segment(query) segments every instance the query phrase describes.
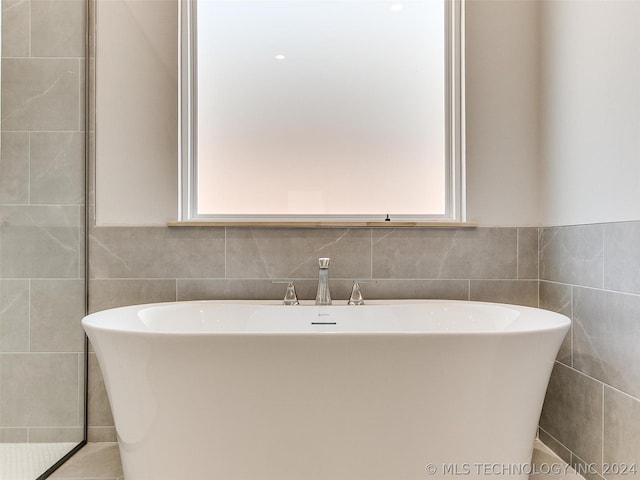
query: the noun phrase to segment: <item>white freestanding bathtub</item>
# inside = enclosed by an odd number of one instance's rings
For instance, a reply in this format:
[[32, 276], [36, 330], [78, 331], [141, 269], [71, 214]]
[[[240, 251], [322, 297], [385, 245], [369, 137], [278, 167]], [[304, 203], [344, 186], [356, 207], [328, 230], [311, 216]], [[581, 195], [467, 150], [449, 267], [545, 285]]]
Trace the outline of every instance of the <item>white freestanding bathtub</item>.
[[126, 480], [413, 480], [463, 475], [468, 478], [494, 477], [526, 479], [536, 428], [554, 359], [571, 322], [567, 317], [540, 309], [471, 301], [370, 301], [366, 306], [284, 306], [271, 302], [185, 302], [132, 306], [97, 312], [82, 319], [101, 366], [114, 417]]

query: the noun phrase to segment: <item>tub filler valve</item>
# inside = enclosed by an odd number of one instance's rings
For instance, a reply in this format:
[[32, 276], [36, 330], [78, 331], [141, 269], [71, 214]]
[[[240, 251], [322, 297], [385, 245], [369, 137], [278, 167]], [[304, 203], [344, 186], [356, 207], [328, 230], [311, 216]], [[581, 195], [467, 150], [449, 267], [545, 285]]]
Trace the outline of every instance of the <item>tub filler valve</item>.
[[315, 304], [318, 305], [331, 305], [332, 303], [331, 297], [329, 289], [329, 272], [330, 258], [319, 258], [319, 277], [317, 293]]

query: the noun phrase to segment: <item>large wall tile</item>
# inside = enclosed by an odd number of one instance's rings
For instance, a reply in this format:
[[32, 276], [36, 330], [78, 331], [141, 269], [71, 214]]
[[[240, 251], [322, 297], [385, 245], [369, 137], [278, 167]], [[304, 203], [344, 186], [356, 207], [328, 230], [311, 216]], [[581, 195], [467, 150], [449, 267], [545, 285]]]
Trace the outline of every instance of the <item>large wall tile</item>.
[[225, 278], [225, 237], [224, 228], [179, 228], [157, 227], [95, 227], [91, 230], [89, 247], [91, 252], [90, 277], [96, 278]]
[[71, 204], [78, 205], [84, 203], [84, 132], [64, 132], [60, 133], [42, 132], [33, 132], [30, 136], [31, 167], [30, 172], [30, 200], [32, 204]]
[[371, 229], [355, 229], [332, 228], [322, 229], [302, 228], [296, 229], [274, 228], [227, 228], [227, 278], [318, 278], [318, 257], [331, 257], [330, 277], [341, 278], [371, 278]]
[[597, 287], [602, 288], [603, 284], [603, 225], [585, 225], [581, 226], [541, 228], [540, 249], [540, 279], [585, 286]]
[[517, 229], [513, 228], [438, 229], [413, 229], [381, 229], [373, 231], [373, 277], [378, 278], [470, 279], [517, 278]]
[[77, 59], [2, 59], [2, 131], [74, 131], [78, 130], [79, 104], [79, 74]]
[[477, 301], [494, 302], [521, 305], [534, 307], [538, 307], [538, 281], [534, 280], [470, 280], [470, 300]]
[[86, 0], [31, 0], [31, 33], [32, 55], [39, 57], [85, 57], [86, 11]]
[[634, 295], [575, 287], [574, 292], [574, 354], [573, 359], [575, 368], [612, 386], [638, 397], [640, 393], [640, 323], [640, 297]]
[[33, 427], [29, 429], [29, 443], [46, 443], [69, 442], [79, 442], [83, 440], [84, 434], [82, 427]]
[[80, 261], [83, 254], [80, 225], [82, 225], [82, 208], [73, 206], [30, 206], [8, 207], [0, 207], [0, 220], [2, 227], [2, 238], [0, 244], [0, 272], [3, 278], [80, 278], [82, 274]]
[[[539, 307], [548, 310], [562, 314], [572, 318], [572, 287], [569, 285], [543, 281], [539, 281]], [[570, 329], [565, 337], [558, 353], [557, 360], [569, 366], [573, 366], [572, 359], [572, 351], [573, 321]]]
[[538, 257], [539, 228], [517, 228], [518, 240], [518, 279], [538, 279], [538, 268], [539, 264]]
[[88, 426], [88, 442], [94, 443], [115, 442], [117, 441], [117, 435], [114, 426]]
[[2, 133], [0, 143], [1, 148], [0, 165], [0, 204], [25, 204], [29, 202], [29, 133], [23, 133], [12, 132], [10, 133]]
[[365, 301], [369, 299], [434, 299], [457, 300], [469, 300], [469, 282], [466, 280], [424, 280], [420, 279], [404, 280], [401, 279], [389, 280], [378, 279], [369, 284], [360, 284]]
[[608, 289], [640, 294], [640, 222], [609, 223], [604, 226], [604, 287]]
[[30, 53], [30, 2], [23, 0], [2, 0], [2, 33], [2, 57], [27, 57]]
[[84, 280], [79, 279], [75, 280], [31, 280], [31, 351], [56, 352], [81, 352], [84, 348], [84, 333], [80, 323], [84, 313]]
[[3, 394], [0, 400], [0, 424], [7, 427], [42, 426], [77, 426], [79, 376], [77, 354], [59, 353], [36, 354], [32, 353], [0, 354], [0, 368], [2, 372], [0, 384]]
[[568, 464], [571, 462], [571, 451], [569, 450], [563, 445], [541, 428], [539, 430], [539, 439], [565, 462]]
[[28, 443], [28, 428], [8, 428], [0, 427], [0, 443]]
[[95, 353], [89, 353], [88, 364], [88, 414], [89, 426], [113, 426], [114, 423], [109, 402], [100, 368]]
[[93, 312], [121, 306], [149, 303], [176, 301], [176, 280], [162, 280], [144, 279], [140, 280], [122, 279], [94, 279], [89, 281], [89, 311]]
[[606, 476], [607, 480], [632, 478], [639, 473], [631, 476], [630, 471], [615, 470], [622, 464], [629, 466], [634, 465], [640, 469], [640, 400], [628, 396], [609, 387], [605, 387], [604, 414], [604, 436], [603, 463], [614, 466]]
[[29, 351], [29, 280], [0, 280], [0, 352], [22, 352]]
[[545, 400], [540, 422], [540, 426], [552, 436], [587, 462], [601, 463], [602, 433], [602, 406], [603, 402], [602, 391], [602, 384], [562, 364], [556, 362], [551, 377]]

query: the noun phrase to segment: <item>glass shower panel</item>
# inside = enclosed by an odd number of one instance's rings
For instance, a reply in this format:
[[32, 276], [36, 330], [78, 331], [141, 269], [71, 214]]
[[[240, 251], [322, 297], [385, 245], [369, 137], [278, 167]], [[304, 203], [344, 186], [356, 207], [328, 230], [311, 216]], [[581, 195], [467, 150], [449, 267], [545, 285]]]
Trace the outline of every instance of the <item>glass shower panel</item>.
[[85, 312], [85, 86], [86, 0], [2, 0], [1, 25], [2, 29], [0, 171], [0, 480], [33, 480], [40, 478], [66, 455], [85, 441], [85, 340], [80, 321]]

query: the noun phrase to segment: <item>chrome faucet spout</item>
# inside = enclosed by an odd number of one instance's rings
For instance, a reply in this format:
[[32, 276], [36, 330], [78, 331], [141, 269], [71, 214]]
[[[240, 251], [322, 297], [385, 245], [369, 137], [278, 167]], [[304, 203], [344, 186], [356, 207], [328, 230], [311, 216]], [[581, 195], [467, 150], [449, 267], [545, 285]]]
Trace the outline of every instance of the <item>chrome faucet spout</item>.
[[329, 287], [329, 272], [330, 258], [319, 258], [319, 277], [318, 286], [315, 304], [318, 305], [331, 305], [332, 303]]

